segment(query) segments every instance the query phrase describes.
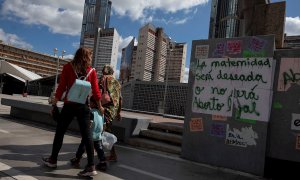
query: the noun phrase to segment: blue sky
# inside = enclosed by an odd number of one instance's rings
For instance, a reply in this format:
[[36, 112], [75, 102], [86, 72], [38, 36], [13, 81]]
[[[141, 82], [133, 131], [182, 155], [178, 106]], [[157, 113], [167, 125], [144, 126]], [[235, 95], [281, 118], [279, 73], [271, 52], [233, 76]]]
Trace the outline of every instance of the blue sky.
[[[42, 53], [53, 54], [53, 49], [58, 48], [60, 52], [66, 49], [66, 55], [71, 58], [78, 47], [79, 43], [84, 0], [0, 0], [0, 39], [6, 43], [25, 48]], [[111, 16], [110, 27], [115, 27], [121, 36], [121, 40], [120, 49], [127, 45], [133, 37], [137, 37], [139, 28], [149, 21], [157, 27], [163, 27], [165, 31], [171, 38], [177, 42], [188, 42], [187, 65], [186, 71], [188, 72], [190, 56], [190, 51], [192, 40], [203, 39], [207, 39], [209, 27], [210, 7], [211, 0], [112, 0], [113, 11]], [[299, 11], [300, 5], [300, 0], [287, 0], [286, 21], [285, 32], [289, 35], [300, 35], [300, 15]], [[271, 2], [278, 2], [278, 0], [274, 0]]]

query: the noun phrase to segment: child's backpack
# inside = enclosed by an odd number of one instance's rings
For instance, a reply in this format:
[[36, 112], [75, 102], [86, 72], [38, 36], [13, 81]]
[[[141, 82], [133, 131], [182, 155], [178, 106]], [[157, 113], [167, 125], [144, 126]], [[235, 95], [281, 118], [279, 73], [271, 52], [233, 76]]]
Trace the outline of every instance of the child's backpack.
[[77, 78], [71, 87], [68, 93], [67, 99], [71, 102], [77, 102], [75, 103], [85, 104], [88, 96], [91, 90], [91, 83], [88, 81], [86, 81], [87, 78], [94, 69], [93, 67], [84, 78], [85, 79], [81, 80], [82, 77], [78, 77], [78, 75], [73, 67], [72, 65], [72, 67], [75, 73]]

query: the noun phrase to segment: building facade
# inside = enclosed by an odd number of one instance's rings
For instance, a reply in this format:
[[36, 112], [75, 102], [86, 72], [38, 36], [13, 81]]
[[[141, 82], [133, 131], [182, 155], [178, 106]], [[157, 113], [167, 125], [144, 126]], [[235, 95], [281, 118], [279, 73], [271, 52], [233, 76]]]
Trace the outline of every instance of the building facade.
[[133, 66], [134, 70], [134, 79], [144, 81], [156, 81], [163, 82], [165, 77], [165, 73], [167, 53], [167, 47], [169, 40], [162, 28], [156, 28], [151, 24], [147, 24], [140, 29], [139, 32], [136, 60], [136, 62]]
[[83, 47], [81, 46], [92, 48], [90, 47], [94, 48], [94, 42], [97, 35], [98, 29], [99, 28], [106, 29], [104, 28], [109, 28], [109, 24], [111, 11], [112, 2], [109, 0], [85, 0], [83, 16], [81, 33], [80, 46]]
[[106, 63], [112, 66], [115, 72], [116, 72], [117, 63], [118, 55], [119, 39], [119, 35], [116, 29], [115, 28], [101, 29], [99, 28], [96, 46], [96, 48], [94, 52], [95, 58], [93, 62], [93, 67], [95, 67], [98, 74], [99, 75], [101, 75], [102, 71], [102, 69]]
[[300, 48], [300, 35], [298, 36], [285, 36], [284, 39], [284, 47], [287, 48]]
[[135, 67], [137, 59], [137, 46], [134, 46], [132, 54], [132, 58], [131, 69], [131, 73], [129, 78], [129, 82], [130, 81], [134, 80], [135, 74]]
[[210, 22], [209, 35], [209, 39], [216, 38], [223, 38], [238, 37], [239, 35], [240, 18], [239, 15], [239, 0], [212, 0], [211, 5], [211, 13]]
[[59, 62], [59, 66], [58, 71], [60, 75], [60, 73], [64, 64], [68, 63], [71, 59], [64, 59], [48, 55], [49, 54], [44, 54], [36, 52], [26, 49], [24, 49], [9, 45], [8, 44], [0, 43], [0, 56], [1, 60], [4, 60], [10, 63], [14, 64], [32, 72], [33, 72], [43, 77], [52, 76], [52, 75], [56, 75], [57, 65], [57, 61]]
[[186, 43], [182, 43], [170, 42], [169, 44], [167, 60], [166, 71], [166, 78], [168, 82], [179, 82], [183, 83], [184, 79], [185, 68], [186, 62], [187, 45]]
[[240, 36], [249, 36], [264, 35], [268, 35], [273, 34], [275, 37], [275, 42], [276, 48], [282, 48], [284, 43], [284, 37], [285, 15], [286, 3], [285, 1], [273, 3], [270, 3], [270, 1], [262, 0], [251, 0], [253, 1], [245, 0], [240, 0], [240, 13], [241, 17]]
[[134, 44], [135, 38], [133, 38], [131, 42], [126, 47], [122, 49], [121, 63], [120, 72], [120, 80], [124, 82], [125, 81], [127, 81], [128, 82], [131, 76], [131, 71], [133, 55], [134, 48]]
[[284, 35], [285, 13], [286, 1], [281, 2], [271, 3], [270, 0], [212, 0], [211, 7], [211, 12], [209, 34], [209, 39], [218, 38], [245, 37], [244, 36], [268, 35], [273, 34], [275, 35], [275, 40], [276, 48], [282, 48], [283, 46]]

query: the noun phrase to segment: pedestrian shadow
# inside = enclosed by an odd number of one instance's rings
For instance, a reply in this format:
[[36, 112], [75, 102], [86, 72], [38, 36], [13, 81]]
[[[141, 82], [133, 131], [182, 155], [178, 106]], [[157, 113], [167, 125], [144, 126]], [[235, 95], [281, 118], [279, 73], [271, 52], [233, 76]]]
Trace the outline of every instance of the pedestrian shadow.
[[[52, 148], [52, 144], [34, 145], [10, 145], [0, 146], [1, 151], [4, 151], [5, 154], [0, 154], [0, 162], [8, 161], [18, 165], [6, 170], [1, 170], [1, 172], [8, 177], [13, 176], [22, 175], [24, 173], [30, 176], [37, 177], [61, 178], [78, 179], [92, 179], [90, 178], [80, 177], [76, 174], [81, 170], [73, 168], [69, 163], [62, 163], [62, 161], [67, 161], [76, 155], [75, 154], [78, 144], [69, 144], [65, 143], [67, 144], [63, 144], [62, 148], [58, 157], [58, 168], [53, 169], [45, 166], [42, 161], [42, 157], [48, 157], [50, 152]], [[70, 175], [60, 172], [60, 171], [70, 170], [75, 172], [74, 175]]]

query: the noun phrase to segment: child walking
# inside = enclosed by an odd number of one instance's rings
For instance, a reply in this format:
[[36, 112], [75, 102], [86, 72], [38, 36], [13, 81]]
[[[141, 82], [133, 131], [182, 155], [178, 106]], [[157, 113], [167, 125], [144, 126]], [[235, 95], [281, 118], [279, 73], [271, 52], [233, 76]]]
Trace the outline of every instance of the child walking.
[[[102, 139], [103, 127], [104, 121], [103, 116], [101, 116], [99, 111], [97, 105], [96, 101], [93, 96], [90, 98], [91, 118], [91, 127], [94, 149], [96, 150], [99, 161], [98, 166], [97, 164], [96, 168], [102, 171], [106, 171], [107, 167], [106, 159], [104, 153], [102, 145]], [[83, 154], [85, 151], [85, 146], [82, 140], [81, 141], [81, 142], [76, 153], [76, 157], [70, 160], [71, 164], [78, 167]]]

